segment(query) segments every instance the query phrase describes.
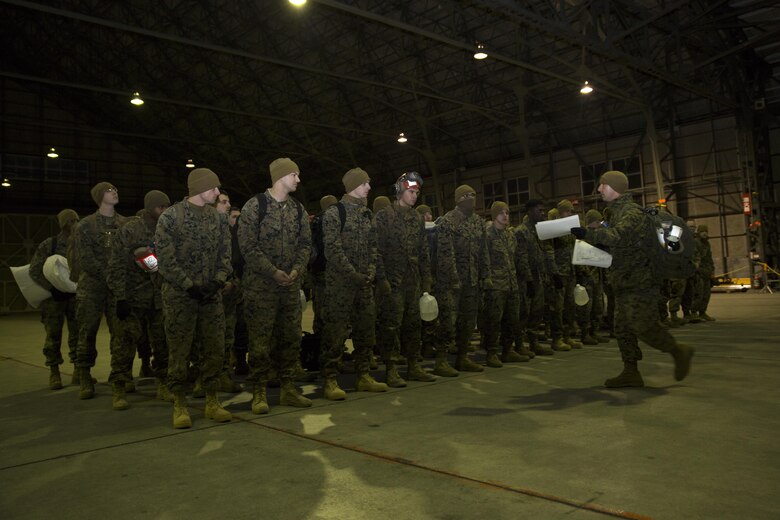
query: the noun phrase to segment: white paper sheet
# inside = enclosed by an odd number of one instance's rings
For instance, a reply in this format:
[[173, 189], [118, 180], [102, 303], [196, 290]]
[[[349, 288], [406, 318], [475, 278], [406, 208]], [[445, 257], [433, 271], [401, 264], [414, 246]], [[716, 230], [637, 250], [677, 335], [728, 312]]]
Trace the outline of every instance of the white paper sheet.
[[546, 240], [564, 236], [570, 233], [570, 229], [574, 227], [580, 227], [580, 221], [578, 215], [572, 215], [565, 218], [536, 223], [536, 228], [537, 234], [540, 240]]
[[572, 265], [587, 265], [605, 268], [610, 267], [612, 262], [612, 255], [606, 252], [581, 240], [576, 240], [573, 253], [572, 260]]

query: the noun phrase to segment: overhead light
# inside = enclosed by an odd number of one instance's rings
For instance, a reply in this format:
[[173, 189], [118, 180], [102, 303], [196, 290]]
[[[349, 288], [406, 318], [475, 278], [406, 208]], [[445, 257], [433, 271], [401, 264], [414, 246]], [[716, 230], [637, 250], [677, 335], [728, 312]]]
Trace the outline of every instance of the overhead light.
[[480, 60], [484, 59], [488, 57], [488, 55], [484, 50], [484, 45], [480, 43], [477, 43], [476, 50], [473, 56], [474, 58], [475, 59]]
[[397, 140], [400, 143], [404, 143], [408, 141], [403, 132], [401, 132]]
[[297, 7], [303, 6], [306, 2], [308, 0], [289, 0], [289, 3]]
[[580, 90], [580, 93], [586, 95], [592, 93], [594, 89], [592, 87], [587, 80], [586, 80]]
[[11, 184], [7, 178], [3, 178], [3, 180], [1, 184], [0, 182], [0, 186], [5, 187], [11, 187]]
[[136, 92], [133, 93], [133, 96], [130, 102], [134, 105], [139, 106], [144, 104], [144, 100], [140, 97], [140, 93], [136, 91]]
[[192, 159], [188, 159], [186, 165], [184, 165], [188, 168], [195, 168], [195, 165]]
[[52, 158], [58, 158], [59, 156], [55, 149], [55, 148], [52, 147], [47, 154], [47, 157]]

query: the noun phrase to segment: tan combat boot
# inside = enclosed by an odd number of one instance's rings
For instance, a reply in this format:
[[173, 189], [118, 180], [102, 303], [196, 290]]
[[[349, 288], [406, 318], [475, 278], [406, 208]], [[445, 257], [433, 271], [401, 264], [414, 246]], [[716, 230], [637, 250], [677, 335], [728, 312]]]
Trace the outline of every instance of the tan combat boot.
[[218, 389], [223, 392], [230, 393], [238, 393], [242, 391], [241, 387], [238, 383], [233, 380], [227, 372], [223, 372], [219, 377], [218, 382]]
[[452, 367], [448, 362], [447, 357], [447, 351], [442, 352], [437, 352], [436, 355], [433, 373], [438, 376], [445, 377], [457, 377], [460, 373]]
[[695, 350], [694, 348], [684, 344], [678, 344], [676, 348], [671, 351], [675, 364], [674, 376], [677, 381], [683, 380], [688, 374], [690, 370], [691, 360], [694, 354]]
[[52, 390], [58, 390], [63, 388], [61, 377], [59, 370], [59, 366], [57, 365], [50, 366], [49, 388]]
[[174, 401], [173, 395], [168, 388], [167, 383], [161, 379], [157, 379], [156, 384], [157, 384], [156, 393], [156, 398], [163, 401], [170, 402]]
[[486, 357], [486, 366], [493, 368], [499, 368], [504, 367], [496, 352], [489, 352]]
[[462, 372], [481, 372], [485, 370], [482, 366], [475, 363], [469, 358], [465, 349], [461, 349], [463, 350], [459, 350], [455, 365], [456, 369]]
[[211, 390], [206, 393], [205, 417], [216, 422], [229, 422], [232, 418], [232, 414], [221, 406], [217, 397], [216, 390]]
[[205, 397], [205, 391], [203, 387], [202, 380], [199, 375], [196, 380], [192, 392], [192, 398], [201, 398]]
[[128, 409], [130, 405], [126, 398], [125, 391], [125, 382], [120, 381], [112, 383], [112, 409], [119, 411]]
[[604, 386], [608, 388], [635, 387], [642, 387], [645, 385], [641, 375], [638, 370], [637, 363], [635, 362], [624, 362], [624, 369], [618, 376], [606, 380]]
[[426, 371], [418, 364], [417, 360], [413, 358], [409, 358], [407, 361], [408, 367], [407, 375], [407, 379], [413, 381], [428, 382], [432, 382], [436, 380], [436, 377]]
[[251, 405], [251, 410], [253, 414], [259, 415], [268, 413], [270, 409], [267, 400], [267, 385], [265, 381], [255, 384], [253, 390], [253, 397]]
[[192, 422], [187, 407], [186, 398], [183, 391], [179, 391], [174, 394], [173, 426], [176, 429], [192, 428]]
[[530, 360], [530, 356], [522, 354], [514, 349], [510, 346], [503, 346], [502, 352], [501, 361], [505, 363], [526, 362]]
[[79, 377], [80, 383], [80, 389], [79, 398], [83, 400], [86, 399], [90, 399], [94, 397], [94, 384], [88, 367], [76, 369], [80, 371]]
[[397, 388], [407, 387], [407, 382], [401, 377], [394, 362], [392, 361], [388, 361], [385, 363], [386, 367], [386, 383], [388, 387]]
[[333, 401], [342, 400], [346, 400], [346, 393], [339, 387], [337, 379], [335, 376], [329, 376], [325, 379], [323, 391], [325, 398]]
[[358, 391], [373, 392], [385, 392], [388, 390], [388, 386], [384, 383], [380, 383], [375, 380], [367, 373], [363, 373], [358, 376], [356, 387]]
[[568, 345], [573, 349], [581, 349], [583, 348], [583, 344], [579, 341], [573, 338], [569, 337], [565, 337], [564, 339], [563, 337], [563, 342]]
[[557, 351], [569, 351], [571, 350], [571, 346], [565, 343], [564, 342], [561, 338], [558, 338], [553, 340], [551, 346], [552, 350]]
[[280, 399], [280, 404], [295, 407], [310, 407], [312, 404], [311, 400], [302, 395], [292, 381], [285, 380], [281, 382]]

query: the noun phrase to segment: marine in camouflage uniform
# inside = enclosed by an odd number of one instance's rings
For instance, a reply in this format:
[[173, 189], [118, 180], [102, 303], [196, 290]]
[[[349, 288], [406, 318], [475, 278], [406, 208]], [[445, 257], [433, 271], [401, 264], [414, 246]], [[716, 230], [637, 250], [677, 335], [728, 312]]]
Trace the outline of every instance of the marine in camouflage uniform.
[[453, 342], [457, 350], [457, 357], [455, 368], [462, 371], [477, 372], [482, 371], [483, 367], [473, 362], [467, 355], [469, 342], [476, 324], [481, 289], [488, 290], [493, 288], [485, 235], [486, 229], [483, 220], [474, 213], [476, 192], [469, 185], [462, 185], [455, 189], [454, 199], [457, 207], [446, 214], [437, 221], [437, 276], [435, 293], [439, 304], [440, 334], [443, 342], [448, 348]]
[[[130, 407], [125, 395], [125, 385], [130, 377], [137, 346], [143, 336], [147, 336], [153, 356], [153, 369], [157, 382], [157, 398], [166, 401], [173, 400], [166, 386], [168, 363], [168, 352], [164, 330], [161, 292], [162, 280], [157, 270], [156, 259], [149, 256], [155, 253], [155, 232], [159, 217], [171, 203], [166, 193], [153, 189], [145, 195], [143, 212], [138, 216], [131, 218], [118, 232], [111, 254], [107, 274], [108, 285], [114, 299], [117, 319], [115, 330], [118, 341], [112, 342], [111, 357], [111, 372], [109, 378], [113, 391], [112, 405], [115, 410], [123, 410]], [[135, 260], [149, 257], [150, 263], [140, 265]]]
[[557, 350], [570, 350], [569, 346], [560, 342], [560, 324], [555, 318], [555, 290], [550, 286], [554, 270], [554, 253], [551, 242], [539, 240], [536, 230], [536, 223], [543, 221], [545, 217], [544, 207], [541, 201], [533, 199], [526, 202], [528, 220], [524, 220], [515, 232], [519, 250], [526, 253], [530, 278], [525, 277], [518, 267], [518, 276], [526, 281], [526, 293], [528, 297], [528, 308], [525, 321], [521, 321], [521, 326], [525, 329], [531, 351], [538, 355], [553, 355], [554, 351], [545, 345], [540, 344], [535, 329], [544, 321], [549, 322], [554, 340], [558, 340], [556, 346]]
[[69, 362], [76, 364], [78, 329], [76, 318], [76, 306], [75, 293], [66, 293], [55, 288], [46, 278], [43, 273], [43, 268], [47, 258], [53, 255], [66, 256], [73, 229], [79, 219], [77, 213], [69, 208], [58, 213], [57, 218], [61, 231], [58, 235], [45, 239], [37, 248], [30, 262], [29, 273], [32, 280], [51, 293], [52, 297], [41, 302], [41, 321], [45, 329], [46, 337], [43, 349], [46, 364], [50, 369], [49, 387], [53, 390], [62, 389], [62, 384], [59, 367], [63, 362], [61, 351], [63, 324], [67, 321], [68, 332]]
[[[439, 359], [435, 345], [437, 342], [438, 318], [430, 321], [421, 320], [421, 353], [424, 358], [434, 358]], [[426, 238], [429, 245], [429, 254], [432, 242], [435, 238], [435, 225], [433, 218], [432, 210], [428, 205], [422, 204], [415, 207], [415, 210], [421, 217], [424, 223]], [[431, 272], [432, 282], [435, 278], [435, 260], [431, 254]], [[447, 364], [446, 351], [440, 359]], [[458, 374], [453, 368], [449, 373], [451, 377]], [[433, 291], [433, 283], [431, 289]]]
[[[574, 300], [574, 289], [577, 282], [572, 261], [575, 239], [573, 235], [569, 234], [552, 240], [554, 249], [554, 255], [557, 271], [560, 278], [562, 287], [557, 292], [559, 296], [558, 305], [556, 305], [556, 319], [561, 321], [562, 342], [575, 349], [582, 348], [582, 343], [576, 339], [576, 306]], [[558, 218], [566, 218], [575, 214], [572, 202], [566, 198], [557, 203]]]
[[639, 339], [657, 349], [671, 354], [675, 362], [675, 378], [680, 381], [687, 376], [693, 351], [691, 347], [677, 343], [666, 327], [659, 324], [657, 312], [658, 290], [659, 286], [655, 267], [651, 260], [653, 253], [648, 251], [647, 247], [659, 247], [656, 238], [655, 229], [641, 207], [634, 202], [631, 194], [626, 192], [628, 188], [628, 180], [622, 172], [610, 171], [602, 174], [598, 190], [611, 209], [609, 226], [592, 229], [572, 228], [572, 233], [592, 244], [602, 244], [608, 246], [613, 257], [612, 264], [608, 270], [608, 277], [615, 296], [615, 328], [624, 368], [619, 376], [605, 380], [605, 387], [630, 387], [643, 386], [644, 382], [638, 370], [638, 363], [642, 358], [642, 352], [638, 344]]
[[389, 387], [403, 387], [407, 384], [398, 373], [394, 360], [401, 354], [406, 358], [408, 367], [407, 380], [430, 382], [437, 378], [422, 369], [417, 362], [421, 347], [421, 324], [419, 299], [423, 292], [430, 292], [432, 284], [428, 243], [423, 218], [413, 209], [423, 183], [417, 171], [403, 174], [395, 183], [396, 201], [375, 214], [374, 219], [377, 236], [377, 250], [384, 270], [377, 275], [376, 304], [378, 308], [378, 340], [386, 368], [386, 381]]
[[[493, 287], [483, 291], [484, 313], [484, 327], [481, 331], [487, 355], [485, 364], [489, 367], [500, 368], [503, 362], [524, 362], [530, 360], [529, 356], [518, 353], [513, 347], [522, 348], [522, 339], [523, 331], [520, 324], [520, 306], [519, 288], [515, 264], [517, 242], [513, 234], [509, 229], [509, 209], [505, 202], [497, 201], [490, 206], [492, 222], [486, 229], [486, 246], [490, 263], [490, 270]], [[501, 346], [501, 352], [499, 358], [499, 335]]]
[[711, 297], [712, 277], [714, 273], [714, 262], [711, 247], [709, 242], [708, 229], [707, 225], [699, 225], [697, 229], [697, 236], [696, 245], [699, 264], [695, 274], [696, 279], [696, 291], [692, 308], [696, 318], [700, 320], [714, 321], [714, 318], [708, 315], [706, 311]]
[[230, 421], [232, 416], [217, 401], [217, 383], [224, 353], [225, 327], [223, 305], [220, 291], [231, 273], [231, 246], [227, 218], [210, 205], [218, 198], [220, 182], [216, 174], [207, 168], [196, 168], [188, 176], [188, 198], [169, 207], [159, 218], [155, 235], [155, 242], [160, 274], [163, 278], [162, 293], [165, 332], [169, 350], [168, 385], [174, 396], [173, 428], [187, 428], [192, 426], [184, 393], [184, 386], [194, 338], [197, 333], [203, 344], [203, 357], [200, 372], [206, 396], [205, 417], [220, 422]]
[[309, 267], [309, 271], [312, 282], [313, 334], [321, 339], [323, 324], [323, 310], [325, 295], [325, 270], [326, 262], [324, 250], [324, 244], [322, 240], [322, 222], [325, 211], [331, 206], [337, 203], [338, 199], [332, 195], [325, 195], [320, 200], [320, 204], [321, 212], [313, 218], [311, 226], [313, 249], [312, 258]]
[[92, 198], [99, 207], [97, 212], [81, 220], [75, 229], [72, 246], [80, 272], [78, 276], [78, 287], [76, 295], [76, 309], [79, 334], [76, 365], [79, 372], [80, 390], [79, 399], [88, 399], [94, 397], [94, 383], [89, 370], [94, 366], [97, 355], [96, 338], [102, 317], [105, 315], [111, 338], [112, 350], [117, 339], [115, 328], [115, 309], [110, 297], [106, 274], [112, 245], [118, 231], [127, 219], [115, 212], [115, 205], [119, 202], [118, 189], [108, 182], [100, 182], [91, 189]]
[[355, 368], [358, 391], [382, 392], [387, 390], [387, 384], [376, 382], [369, 373], [372, 350], [375, 344], [375, 304], [372, 284], [380, 268], [377, 250], [377, 238], [371, 210], [367, 206], [367, 196], [370, 190], [370, 179], [367, 173], [359, 167], [348, 171], [342, 179], [346, 193], [337, 204], [330, 206], [323, 214], [323, 237], [326, 260], [326, 281], [323, 330], [322, 337], [322, 373], [325, 379], [324, 394], [328, 400], [344, 400], [347, 394], [338, 386], [337, 378], [344, 345], [351, 325]]
[[[598, 335], [597, 331], [601, 325], [601, 320], [604, 313], [602, 280], [604, 269], [599, 267], [586, 265], [574, 265], [576, 281], [587, 290], [589, 297], [588, 303], [577, 307], [576, 311], [577, 319], [580, 329], [580, 341], [586, 345], [594, 345], [600, 343], [607, 343], [609, 340]], [[596, 209], [591, 209], [586, 214], [585, 218], [587, 227], [595, 229], [601, 225], [602, 216]]]
[[308, 221], [308, 215], [299, 202], [290, 196], [300, 182], [298, 165], [288, 158], [280, 158], [270, 163], [271, 188], [251, 199], [244, 205], [238, 227], [239, 246], [245, 261], [243, 280], [245, 304], [244, 312], [250, 338], [249, 355], [250, 372], [248, 379], [254, 386], [252, 413], [263, 414], [269, 411], [266, 390], [273, 359], [281, 384], [280, 405], [311, 407], [311, 401], [302, 395], [293, 382], [300, 356], [302, 307], [299, 294], [311, 251], [311, 234]]

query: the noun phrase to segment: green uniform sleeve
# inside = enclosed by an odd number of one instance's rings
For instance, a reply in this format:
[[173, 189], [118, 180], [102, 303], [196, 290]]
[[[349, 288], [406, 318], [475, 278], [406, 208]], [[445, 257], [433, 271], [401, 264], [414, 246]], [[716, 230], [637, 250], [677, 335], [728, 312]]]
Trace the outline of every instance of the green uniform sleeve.
[[246, 264], [253, 266], [254, 270], [269, 278], [272, 278], [277, 268], [271, 261], [261, 248], [259, 239], [260, 233], [258, 218], [259, 218], [259, 205], [256, 197], [252, 197], [243, 207], [239, 221], [238, 236], [239, 246]]
[[167, 282], [181, 289], [185, 290], [194, 285], [194, 282], [189, 278], [185, 272], [178, 264], [176, 256], [176, 240], [175, 236], [176, 224], [176, 204], [183, 204], [179, 202], [166, 210], [160, 217], [157, 224], [155, 235], [156, 254], [158, 259], [159, 269], [160, 273]]
[[297, 249], [293, 267], [300, 275], [305, 275], [312, 249], [312, 241], [311, 230], [308, 219], [308, 213], [302, 209], [299, 221], [299, 229]]
[[354, 268], [344, 252], [341, 240], [341, 224], [338, 210], [335, 204], [324, 212], [322, 225], [323, 227], [323, 239], [324, 247], [328, 268], [343, 275], [350, 275], [356, 272]]
[[37, 248], [31, 260], [29, 270], [29, 274], [33, 281], [50, 292], [53, 287], [43, 274], [43, 266], [51, 251], [53, 237], [52, 239], [51, 237], [44, 240]]

